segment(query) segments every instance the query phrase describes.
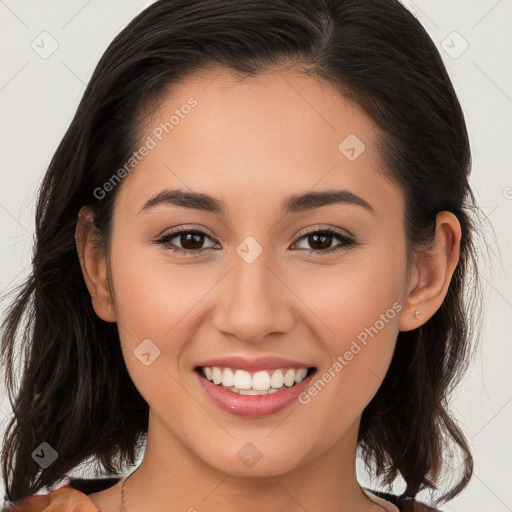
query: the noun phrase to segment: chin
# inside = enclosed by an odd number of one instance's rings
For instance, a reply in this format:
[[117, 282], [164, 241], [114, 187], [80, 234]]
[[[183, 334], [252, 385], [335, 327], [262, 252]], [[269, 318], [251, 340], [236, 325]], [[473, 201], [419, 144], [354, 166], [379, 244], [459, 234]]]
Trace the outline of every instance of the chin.
[[271, 442], [263, 437], [260, 441], [239, 441], [231, 440], [224, 451], [210, 452], [201, 457], [205, 463], [218, 471], [241, 477], [269, 477], [287, 473], [299, 467], [304, 460], [305, 454], [298, 452], [296, 447], [292, 446], [286, 447], [276, 442]]

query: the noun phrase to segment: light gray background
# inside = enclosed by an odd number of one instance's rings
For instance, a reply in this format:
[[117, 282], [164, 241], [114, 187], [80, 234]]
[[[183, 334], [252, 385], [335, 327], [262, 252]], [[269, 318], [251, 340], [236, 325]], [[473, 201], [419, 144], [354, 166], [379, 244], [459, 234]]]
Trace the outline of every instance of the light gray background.
[[[509, 322], [512, 312], [512, 301], [510, 267], [511, 253], [512, 176], [510, 170], [511, 155], [512, 63], [512, 0], [421, 0], [403, 1], [417, 15], [439, 48], [465, 112], [474, 160], [471, 182], [482, 210], [494, 227], [496, 242], [489, 238], [495, 258], [483, 268], [486, 302], [481, 345], [466, 378], [454, 397], [453, 406], [471, 442], [476, 460], [475, 475], [469, 487], [458, 497], [441, 509], [447, 512], [497, 512], [512, 511], [512, 500], [510, 460], [512, 456], [512, 388], [511, 384], [512, 350]], [[36, 192], [48, 163], [72, 117], [95, 65], [111, 40], [134, 16], [151, 3], [138, 0], [76, 0], [26, 1], [0, 0], [0, 128], [1, 160], [0, 221], [1, 228], [0, 293], [19, 283], [29, 270], [34, 229], [34, 213]], [[1, 416], [5, 420], [10, 410], [3, 387], [0, 383]], [[42, 58], [31, 45], [43, 52], [50, 50], [54, 39], [59, 46], [48, 58]], [[361, 483], [369, 483], [361, 470]], [[0, 499], [4, 491], [0, 481]], [[45, 30], [50, 36], [41, 35]]]

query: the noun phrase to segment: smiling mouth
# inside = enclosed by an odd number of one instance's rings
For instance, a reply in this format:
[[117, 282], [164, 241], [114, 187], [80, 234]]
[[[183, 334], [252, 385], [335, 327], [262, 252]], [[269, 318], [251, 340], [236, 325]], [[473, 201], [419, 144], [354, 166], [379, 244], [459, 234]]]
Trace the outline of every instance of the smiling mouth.
[[250, 372], [240, 369], [225, 367], [217, 367], [196, 367], [195, 370], [200, 376], [219, 387], [241, 395], [255, 395], [259, 396], [273, 394], [293, 387], [317, 371], [316, 367], [300, 368], [283, 368]]

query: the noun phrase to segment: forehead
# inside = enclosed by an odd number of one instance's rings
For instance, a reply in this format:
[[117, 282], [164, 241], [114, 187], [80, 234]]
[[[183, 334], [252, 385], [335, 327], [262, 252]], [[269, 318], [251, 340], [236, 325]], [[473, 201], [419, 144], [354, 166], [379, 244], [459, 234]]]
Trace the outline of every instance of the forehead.
[[[150, 133], [159, 123], [168, 121], [173, 117], [171, 130], [163, 135], [171, 146], [178, 136], [182, 142], [193, 134], [194, 149], [200, 148], [202, 143], [206, 144], [219, 143], [212, 150], [225, 153], [239, 143], [244, 143], [239, 149], [247, 155], [249, 151], [260, 151], [264, 146], [266, 155], [274, 148], [278, 148], [279, 157], [291, 151], [302, 157], [315, 153], [318, 158], [319, 149], [330, 150], [327, 154], [338, 157], [339, 143], [351, 134], [357, 135], [372, 152], [379, 133], [376, 125], [362, 109], [348, 100], [332, 85], [318, 77], [287, 69], [267, 72], [263, 75], [236, 77], [226, 70], [213, 70], [194, 73], [173, 88], [146, 124], [146, 132]], [[197, 104], [193, 109], [188, 109], [187, 104], [193, 98]], [[282, 147], [282, 142], [290, 142], [286, 147]], [[187, 110], [184, 115], [179, 110]], [[231, 151], [230, 157], [236, 157]], [[229, 133], [230, 139], [224, 137]]]
[[164, 188], [178, 187], [206, 193], [228, 201], [237, 201], [249, 208], [251, 202], [265, 198], [267, 204], [277, 204], [283, 197], [318, 189], [345, 188], [358, 195], [382, 203], [393, 201], [401, 206], [401, 194], [397, 187], [385, 177], [377, 145], [380, 132], [377, 126], [363, 110], [346, 99], [336, 88], [317, 77], [291, 70], [281, 70], [241, 79], [224, 70], [217, 69], [192, 74], [173, 87], [146, 121], [140, 139], [141, 145], [150, 140], [151, 149], [129, 176], [126, 192], [139, 207], [152, 194]]

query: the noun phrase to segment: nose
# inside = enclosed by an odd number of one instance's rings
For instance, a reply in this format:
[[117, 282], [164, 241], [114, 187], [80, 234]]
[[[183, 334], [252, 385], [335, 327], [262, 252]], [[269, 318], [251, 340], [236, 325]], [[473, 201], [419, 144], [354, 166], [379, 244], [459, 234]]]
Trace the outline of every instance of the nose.
[[231, 269], [222, 281], [217, 291], [219, 297], [214, 315], [214, 327], [225, 336], [232, 335], [240, 341], [254, 344], [266, 339], [270, 334], [279, 335], [285, 334], [291, 330], [293, 322], [293, 294], [290, 290], [290, 284], [285, 283], [279, 271], [269, 255], [270, 251], [265, 250], [253, 261], [247, 260], [237, 254], [233, 256]]

